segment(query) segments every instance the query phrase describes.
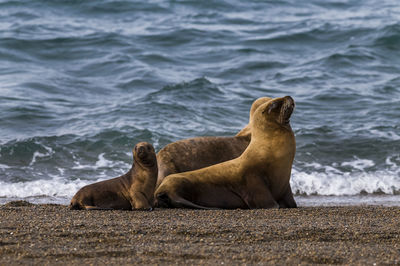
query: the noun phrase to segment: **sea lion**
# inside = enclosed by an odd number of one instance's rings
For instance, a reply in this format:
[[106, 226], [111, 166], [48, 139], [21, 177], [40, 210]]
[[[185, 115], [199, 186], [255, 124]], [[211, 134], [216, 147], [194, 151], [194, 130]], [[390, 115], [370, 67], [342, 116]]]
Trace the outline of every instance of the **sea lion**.
[[157, 169], [156, 155], [153, 146], [146, 142], [141, 142], [136, 144], [133, 150], [133, 164], [130, 170], [125, 174], [119, 177], [85, 186], [80, 189], [71, 200], [70, 209], [116, 209], [131, 210], [135, 209], [142, 210], [151, 210], [154, 200], [154, 193], [157, 177]]
[[247, 148], [238, 158], [197, 170], [188, 172], [168, 175], [158, 188], [155, 193], [158, 206], [167, 207], [181, 207], [206, 209], [221, 208], [225, 209], [242, 208], [272, 208], [279, 207], [278, 202], [287, 196], [292, 165], [295, 154], [295, 138], [289, 122], [295, 105], [294, 100], [289, 96], [272, 99], [264, 103], [255, 110], [253, 119], [250, 124], [251, 130], [251, 141]]
[[182, 140], [168, 144], [157, 153], [158, 172], [157, 187], [161, 184], [162, 180], [167, 176], [171, 174], [185, 172], [199, 169], [236, 158], [240, 156], [246, 148], [250, 142], [251, 136], [251, 132], [250, 127], [253, 115], [256, 109], [262, 104], [272, 99], [268, 97], [261, 97], [254, 101], [250, 110], [249, 124], [240, 131], [236, 136], [230, 137], [199, 137]]
[[[159, 186], [166, 176], [176, 173], [180, 173], [199, 169], [226, 161], [234, 159], [240, 156], [247, 147], [251, 139], [251, 126], [254, 113], [260, 105], [272, 99], [269, 97], [262, 97], [255, 100], [252, 104], [249, 117], [249, 123], [239, 133], [232, 137], [199, 137], [182, 140], [168, 144], [157, 153], [158, 172], [157, 187]], [[283, 198], [278, 202], [281, 208], [296, 208], [297, 205], [294, 199], [290, 184]]]

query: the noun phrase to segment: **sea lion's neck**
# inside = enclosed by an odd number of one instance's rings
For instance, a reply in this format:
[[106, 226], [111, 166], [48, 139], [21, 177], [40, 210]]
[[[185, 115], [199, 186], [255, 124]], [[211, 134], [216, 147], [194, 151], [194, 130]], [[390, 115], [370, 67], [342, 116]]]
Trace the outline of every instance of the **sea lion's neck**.
[[136, 179], [142, 180], [146, 179], [146, 177], [141, 175], [141, 172], [144, 172], [141, 165], [140, 165], [135, 159], [130, 170], [125, 174], [120, 177], [123, 181], [124, 184], [128, 190], [131, 188], [134, 183]]
[[122, 179], [124, 186], [128, 189], [130, 188], [133, 183], [133, 178], [134, 168], [134, 164], [129, 171], [125, 174], [119, 177]]
[[139, 188], [141, 192], [145, 194], [148, 199], [152, 198], [154, 192], [157, 179], [158, 168], [156, 163], [154, 162], [146, 164], [139, 163], [135, 160], [132, 168], [130, 172], [129, 177], [130, 190], [135, 190]]
[[270, 160], [274, 160], [277, 158], [290, 156], [290, 157], [294, 156], [295, 150], [295, 140], [293, 132], [290, 127], [284, 127], [273, 129], [269, 129], [265, 131], [261, 132], [259, 131], [254, 133], [248, 147], [243, 154], [243, 156], [249, 156], [253, 158], [255, 153], [257, 155], [256, 158], [265, 162]]

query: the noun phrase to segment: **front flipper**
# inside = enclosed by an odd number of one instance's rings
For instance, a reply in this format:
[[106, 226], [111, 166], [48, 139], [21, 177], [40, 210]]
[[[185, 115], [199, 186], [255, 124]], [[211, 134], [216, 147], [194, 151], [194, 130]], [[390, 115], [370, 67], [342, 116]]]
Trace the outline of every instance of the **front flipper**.
[[246, 189], [241, 192], [242, 198], [244, 202], [245, 202], [249, 209], [258, 209], [263, 208], [261, 209], [274, 208], [279, 208], [278, 204], [275, 200], [269, 188], [267, 183], [265, 182], [263, 178], [257, 175], [247, 175], [246, 178]]
[[142, 192], [138, 192], [134, 194], [134, 198], [130, 200], [130, 205], [131, 203], [132, 210], [142, 210], [151, 211], [153, 210], [152, 206], [149, 202], [148, 200]]
[[290, 184], [289, 185], [284, 194], [280, 200], [278, 200], [279, 208], [297, 208], [297, 205], [294, 199]]
[[275, 201], [271, 193], [267, 187], [263, 187], [265, 188], [259, 188], [255, 191], [250, 192], [254, 194], [246, 198], [244, 198], [244, 200], [250, 209], [262, 209], [279, 208], [279, 204]]

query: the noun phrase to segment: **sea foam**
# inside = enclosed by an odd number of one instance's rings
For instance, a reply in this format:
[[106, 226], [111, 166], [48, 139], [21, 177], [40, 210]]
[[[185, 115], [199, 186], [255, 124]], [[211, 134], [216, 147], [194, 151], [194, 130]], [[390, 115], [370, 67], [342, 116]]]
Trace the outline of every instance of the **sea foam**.
[[[371, 160], [355, 158], [354, 160], [337, 164], [325, 166], [315, 163], [308, 164], [307, 167], [315, 170], [309, 171], [299, 170], [296, 165], [293, 167], [291, 181], [291, 185], [293, 192], [296, 196], [361, 196], [377, 194], [382, 195], [396, 195], [400, 194], [400, 168], [397, 163], [398, 157], [387, 157], [386, 162], [387, 168], [383, 170], [368, 170], [376, 164]], [[11, 183], [0, 181], [0, 203], [15, 199], [24, 199], [28, 198], [33, 202], [38, 202], [39, 199], [47, 198], [47, 202], [60, 202], [66, 204], [80, 188], [86, 185], [108, 179], [106, 175], [98, 174], [99, 179], [85, 180], [78, 179], [74, 180], [69, 180], [61, 176], [50, 176], [51, 179], [41, 179], [32, 181]], [[96, 169], [101, 172], [99, 168], [114, 165], [111, 161], [104, 159], [104, 154], [100, 154], [97, 162], [91, 166], [80, 165], [78, 168], [90, 168]], [[339, 167], [350, 167], [351, 171], [342, 171]], [[60, 175], [65, 171], [61, 168]]]
[[82, 180], [78, 179], [73, 181], [66, 181], [57, 177], [50, 180], [44, 180], [44, 179], [26, 182], [11, 183], [5, 182], [0, 181], [0, 202], [6, 202], [10, 200], [19, 199], [31, 198], [32, 203], [38, 201], [34, 199], [47, 198], [47, 202], [60, 202], [66, 204], [80, 188], [91, 183], [98, 182], [105, 179], [91, 180]]
[[[291, 185], [294, 193], [300, 195], [344, 196], [368, 194], [380, 194], [395, 195], [400, 193], [400, 167], [393, 161], [397, 159], [389, 156], [386, 160], [386, 168], [379, 170], [368, 170], [376, 164], [371, 160], [355, 158], [355, 160], [332, 165], [324, 166], [316, 163], [307, 165], [308, 167], [313, 166], [314, 170], [310, 171], [301, 171], [295, 166], [292, 171]], [[351, 171], [342, 171], [339, 166], [344, 167], [349, 167]]]

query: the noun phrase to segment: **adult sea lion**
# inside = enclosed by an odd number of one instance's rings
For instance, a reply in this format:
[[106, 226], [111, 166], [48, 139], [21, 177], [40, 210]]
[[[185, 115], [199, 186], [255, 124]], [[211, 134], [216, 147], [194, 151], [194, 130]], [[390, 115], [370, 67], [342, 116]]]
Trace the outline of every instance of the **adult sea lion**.
[[157, 166], [156, 155], [153, 146], [146, 142], [139, 142], [133, 150], [133, 164], [130, 170], [125, 174], [119, 177], [85, 186], [78, 191], [72, 199], [70, 205], [70, 209], [118, 209], [129, 210], [136, 209], [151, 210], [154, 200], [154, 193], [157, 177]]
[[249, 124], [240, 131], [236, 136], [230, 137], [199, 137], [182, 140], [168, 144], [158, 152], [157, 156], [158, 170], [158, 174], [157, 187], [161, 184], [162, 180], [167, 176], [171, 174], [178, 173], [200, 169], [212, 165], [239, 157], [250, 143], [251, 135], [251, 123], [254, 112], [261, 105], [272, 98], [266, 97], [261, 97], [254, 101], [250, 110]]
[[238, 158], [197, 170], [167, 176], [155, 193], [158, 205], [164, 207], [213, 208], [223, 208], [227, 209], [238, 208], [273, 208], [279, 206], [278, 202], [286, 197], [295, 153], [295, 137], [290, 125], [289, 120], [295, 105], [294, 100], [289, 96], [269, 100], [256, 109], [251, 124], [251, 140], [249, 145], [246, 149]]
[[[250, 109], [249, 122], [236, 136], [230, 137], [199, 137], [182, 140], [168, 144], [158, 152], [157, 156], [158, 170], [157, 188], [160, 185], [166, 176], [176, 173], [180, 173], [199, 169], [226, 161], [234, 159], [240, 156], [250, 143], [251, 137], [251, 127], [254, 113], [260, 105], [273, 99], [269, 97], [261, 97], [254, 101]], [[281, 208], [295, 208], [297, 205], [294, 199], [290, 184], [283, 198], [278, 201]]]

